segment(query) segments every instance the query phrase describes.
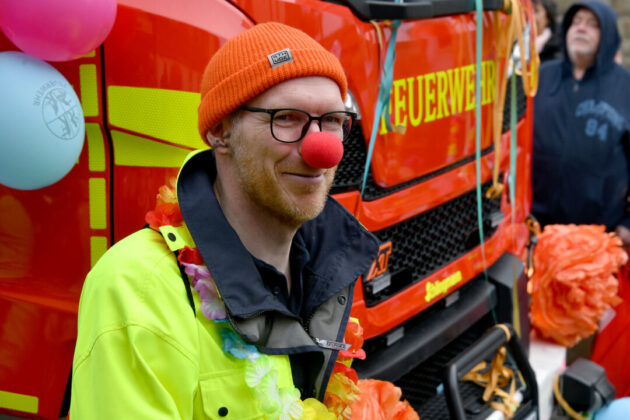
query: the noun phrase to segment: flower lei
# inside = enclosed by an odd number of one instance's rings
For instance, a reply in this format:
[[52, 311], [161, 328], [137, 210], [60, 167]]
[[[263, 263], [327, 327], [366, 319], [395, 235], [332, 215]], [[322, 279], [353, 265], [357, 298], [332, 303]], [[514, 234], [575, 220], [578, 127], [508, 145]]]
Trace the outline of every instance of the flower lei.
[[[255, 346], [246, 343], [236, 332], [227, 327], [220, 331], [223, 352], [239, 359], [246, 359], [245, 382], [254, 395], [258, 407], [266, 420], [350, 420], [352, 415], [351, 404], [359, 400], [358, 376], [350, 364], [353, 358], [365, 359], [365, 353], [361, 348], [363, 344], [362, 329], [357, 322], [349, 322], [343, 342], [351, 345], [347, 351], [340, 351], [329, 381], [323, 404], [315, 398], [300, 400], [300, 391], [295, 387], [278, 387], [278, 374], [269, 356], [259, 353]], [[227, 323], [225, 306], [219, 294], [213, 279], [198, 249], [186, 246], [179, 251], [178, 260], [183, 267], [191, 282], [194, 292], [198, 293], [201, 302], [200, 310], [205, 317], [217, 323]], [[155, 209], [147, 213], [145, 219], [152, 229], [158, 230], [162, 226], [169, 226], [177, 227], [183, 225], [183, 218], [176, 199], [175, 190], [175, 179], [170, 179], [168, 184], [160, 187]]]

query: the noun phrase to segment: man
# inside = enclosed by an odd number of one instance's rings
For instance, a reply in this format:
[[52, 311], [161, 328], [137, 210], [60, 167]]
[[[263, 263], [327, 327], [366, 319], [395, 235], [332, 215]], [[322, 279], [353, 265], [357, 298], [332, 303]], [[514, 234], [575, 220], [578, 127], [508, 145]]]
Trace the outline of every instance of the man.
[[255, 26], [228, 41], [211, 59], [203, 75], [198, 129], [213, 149], [192, 153], [181, 168], [177, 183], [177, 203], [168, 200], [169, 189], [160, 190], [161, 203], [146, 217], [153, 229], [143, 229], [113, 246], [88, 275], [80, 301], [77, 344], [75, 352], [70, 417], [74, 419], [127, 419], [278, 418], [280, 414], [301, 418], [297, 399], [323, 399], [344, 336], [357, 277], [368, 269], [377, 252], [379, 243], [338, 203], [327, 196], [336, 170], [307, 165], [302, 154], [303, 143], [333, 133], [339, 143], [348, 133], [353, 115], [343, 110], [347, 83], [340, 61], [304, 33], [282, 24], [270, 23]]
[[617, 230], [625, 244], [630, 244], [630, 216], [627, 211], [628, 181], [628, 139], [630, 116], [630, 73], [613, 61], [620, 43], [615, 13], [608, 5], [595, 1], [575, 3], [565, 14], [562, 29], [565, 45], [563, 58], [545, 63], [540, 69], [540, 84], [534, 107], [533, 201], [532, 212], [543, 225], [552, 223], [603, 224], [611, 231]]
[[[534, 108], [533, 200], [532, 211], [542, 224], [602, 224], [610, 231], [616, 231], [626, 246], [630, 245], [630, 217], [628, 210], [629, 175], [628, 150], [630, 111], [630, 73], [613, 61], [620, 44], [615, 12], [607, 5], [594, 1], [578, 2], [570, 7], [564, 16], [562, 30], [565, 45], [563, 58], [545, 63], [540, 69], [540, 82]], [[630, 338], [628, 327], [630, 320], [628, 304], [624, 303], [614, 309], [617, 314], [611, 323], [597, 335], [591, 358], [606, 369], [608, 378], [616, 387], [618, 397], [630, 393], [630, 377], [625, 361]], [[620, 275], [619, 295], [626, 301], [630, 296], [626, 275]]]

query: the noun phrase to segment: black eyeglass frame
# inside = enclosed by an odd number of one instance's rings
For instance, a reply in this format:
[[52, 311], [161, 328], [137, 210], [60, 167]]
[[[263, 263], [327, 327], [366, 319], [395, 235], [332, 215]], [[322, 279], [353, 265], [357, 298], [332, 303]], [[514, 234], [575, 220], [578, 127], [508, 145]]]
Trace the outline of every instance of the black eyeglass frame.
[[[307, 112], [303, 110], [294, 108], [285, 108], [269, 109], [242, 105], [237, 109], [258, 113], [266, 113], [270, 115], [270, 122], [269, 120], [271, 134], [275, 140], [284, 143], [295, 143], [301, 141], [307, 133], [312, 121], [316, 120], [321, 132], [322, 130], [322, 118], [332, 114], [338, 114], [342, 113], [351, 117], [351, 122], [347, 134], [340, 140], [344, 141], [349, 137], [353, 122], [357, 117], [357, 113], [349, 111], [333, 111], [325, 113], [318, 117], [312, 116]], [[308, 120], [302, 129], [301, 135], [298, 139], [290, 141], [282, 140], [276, 137], [273, 128], [273, 122], [275, 114], [281, 111], [295, 111], [300, 112], [308, 116]]]

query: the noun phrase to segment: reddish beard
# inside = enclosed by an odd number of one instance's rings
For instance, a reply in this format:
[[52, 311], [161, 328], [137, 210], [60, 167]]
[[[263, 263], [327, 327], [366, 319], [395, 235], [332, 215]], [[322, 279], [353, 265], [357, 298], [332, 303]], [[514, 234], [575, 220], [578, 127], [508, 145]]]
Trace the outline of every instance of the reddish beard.
[[247, 147], [247, 140], [242, 137], [233, 142], [232, 153], [239, 179], [240, 187], [254, 205], [285, 225], [293, 228], [297, 228], [307, 221], [313, 219], [319, 215], [323, 209], [332, 184], [336, 168], [329, 169], [324, 174], [324, 182], [315, 185], [292, 183], [282, 179], [281, 173], [261, 164], [263, 157], [257, 155], [252, 149]]

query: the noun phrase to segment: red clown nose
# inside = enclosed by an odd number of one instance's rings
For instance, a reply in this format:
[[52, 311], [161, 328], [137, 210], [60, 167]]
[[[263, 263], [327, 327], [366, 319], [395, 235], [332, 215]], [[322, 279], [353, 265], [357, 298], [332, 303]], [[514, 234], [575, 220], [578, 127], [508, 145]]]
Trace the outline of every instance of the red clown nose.
[[326, 169], [334, 167], [341, 161], [343, 154], [343, 145], [341, 139], [337, 136], [329, 132], [312, 132], [305, 137], [302, 141], [301, 150], [302, 157], [306, 164], [314, 168], [322, 169]]

